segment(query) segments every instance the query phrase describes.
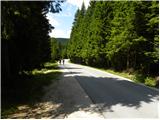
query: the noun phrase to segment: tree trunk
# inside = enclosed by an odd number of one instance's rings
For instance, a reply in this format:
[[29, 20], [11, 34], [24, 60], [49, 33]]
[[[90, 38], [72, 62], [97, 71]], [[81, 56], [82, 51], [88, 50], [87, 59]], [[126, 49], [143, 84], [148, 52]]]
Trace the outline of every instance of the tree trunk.
[[8, 45], [7, 41], [3, 40], [2, 41], [2, 80], [3, 82], [5, 79], [5, 82], [7, 78], [8, 80], [11, 76], [10, 68], [9, 57]]

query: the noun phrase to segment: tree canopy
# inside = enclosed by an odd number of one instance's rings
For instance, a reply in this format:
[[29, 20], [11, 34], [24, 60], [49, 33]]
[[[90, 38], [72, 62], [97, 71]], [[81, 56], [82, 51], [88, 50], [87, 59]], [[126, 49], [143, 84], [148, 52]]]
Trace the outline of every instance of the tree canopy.
[[82, 4], [82, 8], [77, 10], [72, 28], [71, 37], [69, 41], [67, 50], [68, 56], [72, 62], [85, 64], [88, 65], [100, 67], [113, 68], [116, 70], [127, 70], [131, 68], [145, 74], [149, 74], [158, 75], [159, 55], [158, 57], [159, 45], [158, 41], [159, 37], [158, 35], [159, 29], [158, 27], [159, 23], [158, 13], [159, 7], [159, 1], [91, 1], [89, 6], [87, 10], [85, 8]]
[[51, 44], [50, 40], [49, 33], [53, 28], [54, 27], [49, 24], [48, 18], [47, 20], [46, 15], [50, 10], [50, 12], [55, 13], [61, 11], [60, 4], [60, 3], [65, 1], [66, 0], [57, 1], [59, 0], [57, 0], [51, 1], [38, 1], [40, 2], [32, 1], [3, 1], [1, 2], [2, 12], [1, 32], [2, 38], [1, 37], [2, 43], [2, 83], [6, 82], [24, 71], [29, 71], [35, 68], [42, 66], [44, 62], [49, 61], [51, 57]]

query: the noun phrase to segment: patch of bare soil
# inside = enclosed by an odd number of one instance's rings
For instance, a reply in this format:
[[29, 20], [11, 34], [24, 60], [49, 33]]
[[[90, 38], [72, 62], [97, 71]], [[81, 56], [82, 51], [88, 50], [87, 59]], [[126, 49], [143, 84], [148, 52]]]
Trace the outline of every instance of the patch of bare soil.
[[7, 118], [14, 119], [25, 119], [23, 118], [27, 119], [27, 118], [29, 119], [34, 118], [38, 119], [43, 118], [51, 118], [49, 117], [57, 114], [57, 108], [58, 108], [62, 105], [59, 99], [60, 95], [59, 97], [59, 94], [57, 90], [57, 87], [59, 83], [59, 80], [56, 84], [54, 81], [51, 85], [44, 88], [46, 94], [44, 95], [39, 103], [35, 103], [33, 106], [25, 105], [19, 106], [17, 112], [14, 114], [9, 115]]

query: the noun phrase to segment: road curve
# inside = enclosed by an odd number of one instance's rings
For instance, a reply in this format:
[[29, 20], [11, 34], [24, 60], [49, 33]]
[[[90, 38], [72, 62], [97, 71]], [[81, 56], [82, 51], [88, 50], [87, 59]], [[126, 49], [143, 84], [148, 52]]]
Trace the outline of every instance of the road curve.
[[107, 118], [158, 118], [158, 109], [159, 95], [159, 91], [132, 82], [124, 78], [120, 77], [89, 67], [70, 63], [66, 60], [66, 62], [63, 66], [63, 68], [67, 69], [72, 75], [79, 83], [84, 90], [88, 95], [95, 105], [99, 107], [99, 110], [104, 117]]

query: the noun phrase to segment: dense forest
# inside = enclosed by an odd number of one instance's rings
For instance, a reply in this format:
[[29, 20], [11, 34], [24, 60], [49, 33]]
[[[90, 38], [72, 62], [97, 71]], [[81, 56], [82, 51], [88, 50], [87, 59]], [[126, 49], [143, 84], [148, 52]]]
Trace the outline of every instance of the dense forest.
[[33, 69], [42, 67], [44, 63], [51, 60], [51, 43], [49, 33], [54, 27], [49, 24], [49, 20], [47, 19], [46, 15], [48, 12], [55, 13], [62, 11], [61, 10], [60, 6], [63, 1], [64, 0], [59, 1], [56, 0], [52, 1], [41, 1], [37, 2], [23, 1], [16, 2], [18, 1], [5, 1], [1, 2], [2, 14], [1, 29], [2, 57], [2, 83], [3, 91], [14, 85], [16, 86], [20, 86], [23, 81], [23, 80], [18, 81], [20, 75], [24, 74], [27, 71], [32, 71]]
[[57, 38], [55, 39], [63, 45], [67, 45], [69, 38]]
[[66, 55], [67, 48], [67, 44], [69, 39], [65, 38], [51, 38], [51, 61], [54, 62], [60, 59], [64, 59], [67, 58], [67, 53]]
[[[90, 6], [86, 9], [84, 5], [76, 12], [70, 37], [70, 39], [58, 38], [51, 38], [48, 33], [55, 28], [49, 22], [47, 15], [48, 12], [55, 13], [62, 11], [61, 4], [67, 0], [53, 0], [51, 1], [1, 1], [1, 60], [2, 68], [1, 66], [2, 100], [2, 118], [7, 118], [9, 113], [16, 113], [19, 105], [25, 105], [36, 108], [37, 101], [44, 95], [44, 87], [56, 81], [61, 73], [58, 68], [57, 60], [62, 59], [69, 58], [72, 62], [97, 67], [119, 71], [136, 72], [139, 74], [155, 79], [158, 75], [159, 71], [159, 1], [90, 1]], [[159, 84], [156, 83], [150, 86], [156, 86]], [[31, 113], [30, 109], [27, 115]]]
[[76, 13], [72, 29], [71, 36], [69, 41], [67, 50], [68, 56], [72, 62], [77, 63], [93, 66], [107, 68], [111, 68], [120, 71], [124, 70], [129, 71], [137, 71], [142, 74], [156, 76], [158, 76], [159, 66], [159, 35], [158, 37], [159, 31], [159, 1], [91, 1], [90, 6], [86, 9], [83, 3], [81, 9], [78, 9]]
[[[54, 28], [49, 22], [46, 15], [49, 11], [53, 14], [61, 11], [61, 5], [65, 0], [56, 0], [52, 1], [37, 1], [39, 2], [33, 1], [2, 1], [1, 4], [1, 54], [2, 58], [1, 60], [2, 66], [1, 71], [2, 69], [2, 75], [1, 79], [2, 87], [1, 97], [2, 105], [2, 115], [1, 113], [2, 118], [7, 118], [8, 114], [15, 113], [18, 109], [18, 105], [22, 104], [28, 104], [33, 105], [36, 101], [40, 99], [44, 92], [43, 87], [49, 84], [51, 84], [51, 80], [55, 80], [56, 76], [60, 74], [60, 73], [53, 70], [56, 69], [56, 63], [51, 63], [52, 46], [51, 41], [49, 34]], [[46, 71], [52, 68], [52, 72], [44, 74], [44, 70]]]

